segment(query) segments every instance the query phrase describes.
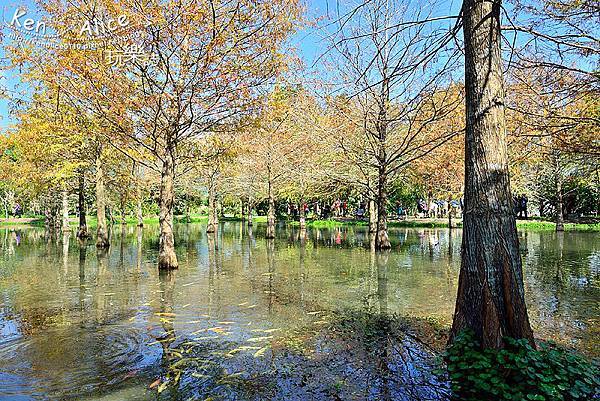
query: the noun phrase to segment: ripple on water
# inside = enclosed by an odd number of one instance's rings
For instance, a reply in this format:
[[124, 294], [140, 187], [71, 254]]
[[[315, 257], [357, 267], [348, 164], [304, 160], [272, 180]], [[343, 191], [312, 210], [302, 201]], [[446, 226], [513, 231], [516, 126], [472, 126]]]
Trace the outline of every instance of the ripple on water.
[[[122, 383], [150, 367], [160, 358], [160, 348], [147, 346], [153, 340], [144, 328], [121, 325], [107, 325], [96, 327], [79, 327], [75, 336], [73, 327], [48, 329], [41, 335], [18, 338], [2, 345], [0, 352], [0, 398], [20, 394], [27, 397], [22, 399], [38, 398], [36, 394], [47, 394], [52, 399], [70, 397], [98, 391], [105, 386], [114, 386]], [[38, 355], [46, 355], [42, 360]]]

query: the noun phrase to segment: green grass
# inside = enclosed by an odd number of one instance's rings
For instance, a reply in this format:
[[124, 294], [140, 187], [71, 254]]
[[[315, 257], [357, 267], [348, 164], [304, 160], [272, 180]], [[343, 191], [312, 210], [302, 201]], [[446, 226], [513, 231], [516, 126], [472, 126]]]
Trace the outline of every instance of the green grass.
[[[368, 220], [339, 220], [333, 219], [317, 220], [307, 219], [306, 223], [307, 227], [318, 228], [327, 228], [349, 226], [363, 227], [368, 225]], [[439, 219], [435, 221], [427, 220], [409, 219], [411, 220], [392, 221], [388, 222], [388, 227], [429, 228], [448, 228], [447, 220]], [[555, 230], [555, 222], [536, 220], [517, 220], [517, 227], [520, 229], [539, 230]], [[0, 227], [25, 225], [32, 226], [44, 226], [44, 216], [33, 216], [32, 220], [22, 221], [0, 221]], [[592, 224], [564, 223], [565, 231], [600, 231], [600, 223]], [[190, 215], [190, 223], [199, 223], [206, 222], [208, 218], [206, 215]], [[144, 224], [159, 224], [158, 216], [144, 217]], [[91, 215], [87, 219], [88, 227], [93, 228], [97, 226], [96, 216]], [[233, 216], [220, 217], [220, 221], [242, 221], [241, 217]], [[175, 223], [182, 224], [186, 224], [186, 217], [183, 215], [178, 215], [174, 217]], [[267, 216], [254, 216], [253, 221], [257, 223], [267, 223]], [[133, 225], [137, 224], [137, 219], [129, 216], [126, 220], [127, 225]], [[287, 224], [297, 227], [300, 223], [297, 221], [288, 221]], [[79, 223], [73, 218], [69, 224], [76, 227]], [[120, 218], [115, 218], [115, 224], [120, 224]], [[462, 225], [462, 221], [457, 221], [458, 228]]]
[[[37, 216], [32, 218], [34, 220], [12, 221], [2, 221], [0, 218], [0, 227], [7, 226], [20, 226], [24, 225], [31, 226], [44, 226], [45, 220], [44, 216]], [[190, 215], [190, 223], [200, 223], [208, 221], [208, 216], [204, 215]], [[97, 227], [97, 220], [96, 216], [92, 215], [87, 217], [87, 224], [88, 228], [93, 228]], [[159, 220], [158, 216], [150, 216], [143, 219], [144, 224], [158, 224]], [[178, 215], [173, 217], [175, 223], [183, 224], [187, 223], [185, 215]], [[242, 221], [241, 217], [230, 216], [220, 217], [220, 221]], [[127, 225], [137, 225], [137, 218], [133, 217], [127, 217], [125, 221]], [[266, 222], [267, 220], [266, 216], [256, 216], [252, 218], [254, 222]], [[70, 226], [77, 227], [79, 222], [71, 216]], [[116, 225], [121, 223], [120, 215], [113, 220]]]
[[[307, 220], [307, 227], [322, 228], [326, 228], [348, 226], [368, 226], [368, 221], [362, 220], [343, 220], [328, 219], [324, 220]], [[402, 220], [400, 221], [392, 221], [388, 222], [388, 227], [431, 228], [448, 228], [448, 221], [408, 220]], [[517, 220], [517, 227], [521, 229], [540, 230], [555, 230], [555, 223], [546, 221], [531, 221]], [[565, 231], [600, 231], [600, 223], [594, 224], [564, 223]], [[287, 222], [292, 226], [300, 226], [298, 221]], [[462, 227], [462, 221], [456, 222], [457, 227]]]
[[[556, 225], [554, 222], [542, 221], [517, 221], [517, 227], [535, 230], [555, 230]], [[565, 231], [600, 231], [600, 223], [592, 224], [570, 223], [564, 223], [564, 227]]]

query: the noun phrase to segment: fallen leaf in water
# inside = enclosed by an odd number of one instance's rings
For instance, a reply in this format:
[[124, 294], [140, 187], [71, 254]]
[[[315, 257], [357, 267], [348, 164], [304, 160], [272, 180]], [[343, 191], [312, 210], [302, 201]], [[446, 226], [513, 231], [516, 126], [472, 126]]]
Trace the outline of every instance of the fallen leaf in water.
[[262, 337], [255, 337], [247, 339], [248, 342], [259, 342], [268, 340], [273, 338], [273, 336], [266, 336]]
[[158, 386], [157, 391], [159, 394], [166, 389], [166, 388], [168, 384], [168, 382], [164, 382]]
[[149, 385], [150, 390], [151, 389], [157, 386], [161, 383], [161, 379], [159, 378]]
[[262, 357], [268, 348], [268, 346], [266, 346], [262, 348], [255, 352], [253, 356], [257, 358], [260, 357]]
[[251, 305], [247, 307], [248, 309], [253, 308], [254, 308], [258, 305], [254, 304], [252, 305]]
[[159, 316], [174, 317], [177, 315], [175, 313], [165, 312], [156, 312], [155, 315]]
[[239, 306], [244, 306], [248, 304], [247, 300], [246, 302], [244, 302], [237, 305]]
[[232, 321], [221, 321], [219, 322], [218, 323], [218, 324], [229, 325], [236, 323]]
[[230, 335], [231, 333], [220, 327], [215, 327], [217, 328], [208, 329], [208, 331], [211, 331], [218, 334], [225, 336]]
[[192, 304], [186, 304], [182, 306], [182, 310], [184, 308], [186, 308]]
[[251, 330], [254, 332], [258, 332], [271, 333], [276, 331], [280, 331], [282, 329], [278, 328], [274, 328], [270, 329], [255, 329]]
[[107, 296], [111, 296], [116, 294], [114, 293], [105, 293], [102, 295]]
[[308, 315], [314, 315], [325, 312], [323, 311], [314, 311], [312, 312], [307, 312]]
[[189, 286], [195, 284], [194, 282], [189, 282], [191, 283], [182, 284], [182, 288], [183, 287]]

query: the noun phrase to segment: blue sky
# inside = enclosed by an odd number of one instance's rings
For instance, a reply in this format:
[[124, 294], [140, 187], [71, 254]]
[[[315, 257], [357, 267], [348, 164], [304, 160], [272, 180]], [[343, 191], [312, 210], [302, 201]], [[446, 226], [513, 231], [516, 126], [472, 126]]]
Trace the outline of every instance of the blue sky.
[[[314, 26], [310, 26], [298, 32], [291, 38], [290, 43], [292, 47], [296, 48], [306, 67], [311, 67], [320, 54], [326, 49], [326, 43], [320, 39], [321, 34]], [[342, 0], [339, 4], [337, 0], [305, 0], [307, 18], [309, 22], [314, 21], [317, 17], [321, 17], [319, 24], [323, 24], [336, 18], [338, 7], [348, 7], [355, 3]], [[10, 21], [15, 10], [20, 7], [24, 7], [28, 9], [28, 15], [35, 11], [34, 0], [3, 0], [2, 8], [3, 20]], [[0, 99], [0, 130], [4, 130], [12, 121], [9, 115], [8, 102]], [[11, 76], [8, 72], [3, 72], [5, 75], [0, 84], [2, 86], [11, 88], [19, 83], [18, 75], [14, 74]], [[458, 0], [444, 2], [444, 8], [456, 8], [456, 3], [460, 2]], [[4, 28], [3, 31], [5, 35], [9, 33], [9, 28]], [[0, 57], [4, 56], [2, 48], [0, 48]]]
[[[291, 38], [290, 43], [292, 47], [296, 48], [306, 67], [311, 67], [317, 58], [326, 49], [326, 42], [320, 39], [323, 34], [322, 30], [309, 26], [298, 32]], [[360, 0], [305, 0], [308, 21], [314, 21], [317, 16], [321, 16], [318, 25], [323, 25], [330, 21], [335, 20], [338, 7], [349, 9]], [[405, 0], [426, 10], [437, 16], [457, 14], [461, 4], [462, 0]], [[15, 10], [19, 7], [24, 7], [30, 10], [35, 9], [33, 0], [1, 0], [0, 5], [3, 15], [2, 19], [10, 20]], [[4, 130], [11, 122], [7, 101], [0, 99], [0, 131]], [[0, 71], [5, 76], [0, 76], [0, 87], [12, 88], [19, 83], [18, 75]], [[323, 70], [312, 71], [321, 78], [327, 78]], [[0, 58], [4, 57], [4, 50], [0, 46]], [[3, 33], [8, 35], [9, 29], [3, 26]], [[504, 2], [510, 13], [511, 6], [509, 2]], [[304, 71], [305, 76], [311, 73], [311, 71]], [[577, 63], [584, 63], [587, 61], [578, 60]], [[435, 2], [439, 2], [437, 6], [431, 5]], [[443, 24], [450, 24], [446, 20]]]

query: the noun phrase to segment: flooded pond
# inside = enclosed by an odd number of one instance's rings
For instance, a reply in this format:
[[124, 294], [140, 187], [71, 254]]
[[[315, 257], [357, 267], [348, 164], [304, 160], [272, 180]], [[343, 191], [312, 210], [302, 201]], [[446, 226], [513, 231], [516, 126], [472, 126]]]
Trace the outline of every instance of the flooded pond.
[[[297, 228], [280, 226], [276, 240], [264, 240], [264, 227], [259, 225], [249, 232], [241, 223], [225, 222], [216, 236], [206, 234], [203, 224], [176, 225], [180, 269], [168, 275], [159, 275], [156, 267], [158, 227], [113, 227], [110, 250], [98, 253], [92, 240], [83, 244], [72, 237], [48, 239], [40, 228], [0, 228], [0, 399], [20, 400], [45, 399], [143, 400], [148, 399], [325, 399], [412, 399], [397, 378], [412, 375], [434, 387], [444, 388], [421, 374], [417, 365], [434, 357], [427, 349], [412, 348], [410, 338], [398, 339], [402, 352], [378, 336], [378, 331], [393, 332], [392, 323], [379, 316], [398, 315], [447, 327], [452, 319], [460, 259], [461, 230], [433, 229], [391, 229], [392, 251], [377, 255], [370, 250], [368, 234], [362, 226], [308, 230], [304, 235]], [[596, 357], [598, 352], [600, 289], [600, 242], [598, 233], [556, 233], [549, 231], [520, 231], [527, 300], [535, 336], [560, 342]], [[418, 399], [443, 399], [429, 388], [411, 393]], [[340, 323], [331, 329], [331, 321], [339, 319], [340, 311], [348, 311]], [[322, 327], [328, 327], [334, 337], [320, 335]]]

